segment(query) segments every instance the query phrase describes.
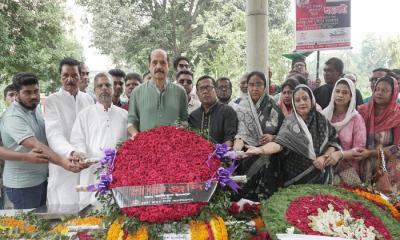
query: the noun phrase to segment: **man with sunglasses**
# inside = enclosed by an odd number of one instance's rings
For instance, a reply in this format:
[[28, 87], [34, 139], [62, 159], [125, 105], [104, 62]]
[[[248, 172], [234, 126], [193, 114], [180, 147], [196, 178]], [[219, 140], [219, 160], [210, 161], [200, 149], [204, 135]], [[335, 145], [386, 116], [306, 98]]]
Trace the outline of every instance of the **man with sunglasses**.
[[188, 101], [188, 112], [189, 114], [195, 110], [195, 109], [199, 108], [201, 104], [196, 95], [197, 94], [192, 93], [193, 87], [193, 73], [187, 70], [182, 70], [177, 73], [176, 78], [178, 84], [182, 86], [185, 90], [187, 95]]
[[[98, 73], [94, 79], [94, 92], [96, 96], [97, 103], [86, 108], [79, 113], [72, 128], [71, 137], [71, 144], [79, 151], [85, 153], [89, 159], [100, 159], [104, 156], [102, 149], [111, 148], [115, 148], [117, 143], [125, 141], [127, 138], [126, 125], [127, 127], [127, 111], [121, 108], [116, 106], [112, 103], [113, 89], [111, 78], [107, 73]], [[80, 173], [79, 185], [84, 185], [93, 184], [96, 180], [95, 172], [99, 165], [94, 164]], [[95, 193], [79, 193], [80, 204], [96, 204]]]
[[[387, 75], [391, 73], [390, 69], [384, 68], [377, 68], [372, 71], [372, 75], [369, 80], [370, 84], [371, 93], [373, 92], [375, 85], [375, 84], [379, 78], [385, 77]], [[364, 101], [364, 103], [370, 102], [369, 101], [372, 97], [373, 96], [368, 96], [370, 97], [366, 97], [363, 101]]]
[[190, 71], [190, 61], [187, 57], [183, 56], [178, 56], [174, 61], [174, 69], [177, 73], [184, 70], [186, 71]]
[[111, 75], [113, 84], [113, 99], [112, 97], [113, 104], [119, 107], [122, 107], [122, 103], [120, 97], [122, 94], [124, 89], [123, 87], [124, 83], [124, 79], [126, 75], [125, 72], [120, 69], [113, 69], [108, 72]]

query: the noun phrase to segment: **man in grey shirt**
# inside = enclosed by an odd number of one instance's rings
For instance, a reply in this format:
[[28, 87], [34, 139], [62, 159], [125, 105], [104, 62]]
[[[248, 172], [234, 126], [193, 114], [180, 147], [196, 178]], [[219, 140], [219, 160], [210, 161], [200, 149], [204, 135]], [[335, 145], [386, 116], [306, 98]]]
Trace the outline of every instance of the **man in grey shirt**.
[[[34, 74], [28, 73], [18, 73], [13, 80], [13, 84], [16, 90], [16, 99], [10, 106], [3, 115], [0, 125], [1, 136], [4, 147], [17, 152], [26, 153], [35, 148], [42, 150], [43, 154], [47, 156], [50, 161], [70, 171], [78, 172], [82, 169], [88, 167], [73, 161], [75, 159], [65, 159], [54, 153], [47, 145], [47, 141], [45, 133], [44, 121], [40, 113], [36, 108], [40, 100], [38, 80]], [[35, 208], [46, 204], [46, 196], [48, 169], [48, 160], [46, 159], [15, 160], [6, 157], [4, 169], [3, 182], [7, 196], [13, 204], [14, 208], [20, 209]]]

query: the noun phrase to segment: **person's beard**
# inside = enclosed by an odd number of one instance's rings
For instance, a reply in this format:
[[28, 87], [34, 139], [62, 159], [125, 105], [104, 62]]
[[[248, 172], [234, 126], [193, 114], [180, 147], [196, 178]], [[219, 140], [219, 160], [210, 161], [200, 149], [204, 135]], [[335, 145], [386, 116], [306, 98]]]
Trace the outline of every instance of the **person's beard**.
[[27, 105], [21, 101], [18, 101], [20, 105], [27, 109], [33, 111], [31, 110], [35, 110], [38, 104], [38, 102], [32, 103], [32, 105], [30, 106]]
[[100, 94], [98, 97], [98, 101], [102, 103], [104, 102], [108, 102], [112, 101], [112, 96], [109, 94]]
[[220, 102], [227, 103], [229, 103], [230, 97], [224, 97], [226, 96], [218, 98]]

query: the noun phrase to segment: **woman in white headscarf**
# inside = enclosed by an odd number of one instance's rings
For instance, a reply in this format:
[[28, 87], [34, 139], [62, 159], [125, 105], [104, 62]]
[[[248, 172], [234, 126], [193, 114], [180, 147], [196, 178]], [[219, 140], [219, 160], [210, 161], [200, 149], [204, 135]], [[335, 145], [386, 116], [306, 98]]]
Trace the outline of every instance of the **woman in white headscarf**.
[[339, 137], [343, 151], [343, 153], [337, 152], [333, 154], [343, 154], [343, 160], [338, 165], [336, 169], [335, 179], [334, 182], [337, 183], [344, 182], [348, 184], [361, 184], [360, 175], [360, 163], [353, 158], [353, 153], [361, 149], [365, 148], [366, 142], [366, 129], [364, 121], [361, 115], [356, 111], [356, 90], [353, 81], [347, 78], [341, 78], [336, 82], [331, 99], [329, 104], [322, 112], [327, 119], [335, 128], [339, 136]]

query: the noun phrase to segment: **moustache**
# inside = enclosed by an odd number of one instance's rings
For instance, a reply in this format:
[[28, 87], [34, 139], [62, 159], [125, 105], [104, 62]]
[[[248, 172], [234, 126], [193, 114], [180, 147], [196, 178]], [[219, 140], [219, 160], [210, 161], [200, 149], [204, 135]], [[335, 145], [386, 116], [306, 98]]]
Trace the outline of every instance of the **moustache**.
[[156, 70], [155, 73], [161, 72], [159, 73], [164, 73], [164, 71], [162, 70]]

